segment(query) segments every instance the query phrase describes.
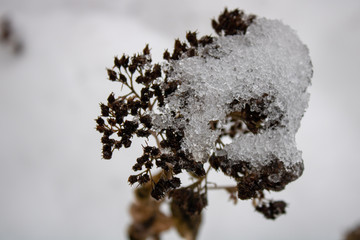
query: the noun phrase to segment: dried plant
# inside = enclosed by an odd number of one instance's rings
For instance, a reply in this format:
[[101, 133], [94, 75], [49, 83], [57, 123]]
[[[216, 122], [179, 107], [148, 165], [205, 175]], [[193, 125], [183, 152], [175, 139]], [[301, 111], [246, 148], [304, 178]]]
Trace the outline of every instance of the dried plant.
[[345, 238], [343, 239], [348, 240], [360, 240], [360, 225], [359, 225], [355, 227], [349, 231], [345, 234]]
[[14, 30], [13, 25], [9, 18], [7, 17], [2, 17], [0, 20], [0, 42], [4, 44], [9, 46], [12, 50], [14, 54], [18, 54], [22, 52], [23, 50], [23, 45], [19, 38]]
[[[197, 32], [186, 33], [187, 43], [176, 39], [172, 53], [167, 50], [163, 53], [164, 62], [160, 64], [153, 64], [148, 44], [141, 52], [130, 57], [124, 54], [119, 58], [115, 56], [113, 68], [107, 70], [109, 80], [120, 84], [123, 94], [118, 96], [111, 92], [106, 103], [100, 103], [101, 115], [96, 120], [96, 130], [102, 134], [102, 159], [111, 159], [115, 150], [131, 147], [133, 137], [145, 138], [143, 153], [133, 165], [134, 174], [128, 177], [128, 182], [135, 186], [135, 200], [130, 209], [133, 220], [128, 232], [130, 239], [159, 239], [162, 232], [174, 226], [180, 235], [187, 239], [196, 239], [202, 219], [202, 211], [208, 204], [208, 190], [223, 189], [236, 204], [238, 199], [252, 199], [255, 209], [269, 219], [274, 219], [285, 212], [286, 202], [265, 199], [264, 190], [279, 191], [302, 174], [303, 166], [300, 153], [296, 148], [294, 137], [307, 104], [308, 96], [306, 89], [310, 82], [312, 71], [307, 49], [298, 39], [288, 27], [277, 21], [271, 21], [246, 14], [238, 9], [231, 11], [225, 10], [217, 19], [212, 20], [212, 25], [218, 37], [208, 36], [199, 37]], [[253, 35], [265, 31], [265, 43], [270, 39], [270, 45], [274, 44], [271, 38], [278, 34], [281, 40], [290, 36], [290, 47], [304, 62], [294, 69], [289, 67], [264, 86], [256, 80], [259, 76], [256, 67], [247, 68], [248, 75], [241, 80], [237, 79], [243, 61], [245, 66], [247, 53], [242, 53], [242, 48], [258, 44]], [[235, 186], [219, 186], [208, 181], [208, 174], [212, 169], [232, 178], [237, 182]], [[232, 66], [233, 60], [227, 62], [226, 58], [234, 52], [235, 48], [245, 57]], [[194, 182], [187, 186], [182, 186], [180, 178], [176, 175], [186, 171]], [[159, 208], [166, 198], [170, 199], [171, 216], [166, 216]], [[270, 58], [276, 61], [284, 46], [276, 46], [279, 52]], [[156, 145], [151, 147], [148, 142], [149, 138], [154, 138]], [[245, 81], [242, 88], [234, 86], [241, 81]], [[260, 42], [260, 49], [270, 47]], [[294, 74], [289, 81], [287, 74], [292, 71]], [[221, 71], [212, 69], [214, 65], [220, 66]], [[290, 101], [288, 95], [295, 96]], [[205, 80], [200, 81], [203, 73]], [[271, 31], [268, 38], [266, 31]], [[231, 45], [236, 40], [238, 45]], [[298, 109], [295, 114], [292, 109]]]

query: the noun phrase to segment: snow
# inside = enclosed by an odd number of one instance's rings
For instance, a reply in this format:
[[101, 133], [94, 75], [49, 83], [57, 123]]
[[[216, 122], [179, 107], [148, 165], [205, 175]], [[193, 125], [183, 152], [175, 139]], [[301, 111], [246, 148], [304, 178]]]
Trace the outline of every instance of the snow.
[[[156, 123], [159, 128], [166, 128], [171, 127], [184, 130], [184, 139], [181, 147], [186, 151], [192, 153], [197, 160], [205, 162], [212, 153], [216, 151], [215, 143], [221, 133], [219, 130], [212, 130], [209, 126], [209, 121], [217, 121], [220, 127], [225, 125], [225, 119], [230, 113], [243, 110], [246, 103], [250, 105], [251, 111], [255, 111], [267, 116], [263, 123], [263, 129], [257, 134], [240, 134], [230, 143], [225, 145], [224, 149], [227, 153], [228, 157], [235, 162], [239, 160], [248, 161], [255, 167], [260, 167], [268, 164], [269, 155], [275, 156], [289, 168], [298, 163], [302, 163], [301, 152], [296, 148], [295, 135], [300, 125], [300, 121], [308, 104], [309, 95], [307, 91], [312, 75], [312, 66], [308, 49], [300, 40], [293, 30], [278, 20], [270, 20], [263, 18], [258, 18], [249, 28], [245, 35], [224, 36], [216, 39], [213, 44], [200, 48], [197, 56], [170, 62], [171, 74], [168, 81], [182, 81], [177, 91], [168, 97], [165, 106], [159, 109], [161, 113]], [[263, 105], [261, 109], [253, 99], [263, 99]], [[174, 118], [171, 112], [175, 112], [183, 118]], [[234, 106], [230, 104], [235, 100], [240, 102]], [[276, 127], [270, 124], [278, 120]]]

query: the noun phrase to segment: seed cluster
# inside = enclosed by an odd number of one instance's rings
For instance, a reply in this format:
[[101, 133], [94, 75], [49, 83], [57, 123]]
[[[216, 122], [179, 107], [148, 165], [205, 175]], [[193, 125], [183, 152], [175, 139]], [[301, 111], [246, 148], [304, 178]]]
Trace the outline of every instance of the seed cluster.
[[246, 34], [246, 31], [248, 27], [253, 21], [256, 17], [255, 15], [250, 15], [246, 16], [244, 12], [240, 10], [236, 9], [229, 12], [226, 8], [225, 11], [218, 17], [218, 21], [217, 22], [214, 18], [212, 21], [212, 26], [218, 35], [223, 36], [241, 34]]
[[255, 208], [256, 210], [257, 211], [261, 213], [268, 219], [276, 219], [277, 216], [286, 213], [285, 209], [287, 204], [283, 201], [270, 201], [267, 203], [262, 203]]
[[[97, 125], [96, 130], [103, 134], [101, 141], [103, 145], [102, 152], [103, 159], [111, 159], [115, 149], [126, 148], [130, 147], [134, 136], [148, 139], [150, 135], [154, 136], [157, 140], [160, 146], [147, 146], [143, 147], [143, 155], [139, 157], [133, 167], [133, 171], [143, 171], [135, 175], [131, 175], [128, 179], [130, 184], [142, 184], [152, 181], [154, 186], [151, 195], [156, 199], [162, 199], [170, 190], [178, 188], [181, 184], [180, 179], [173, 176], [180, 173], [184, 170], [192, 174], [197, 177], [201, 177], [205, 175], [205, 171], [202, 163], [197, 162], [190, 153], [185, 153], [181, 148], [181, 143], [184, 132], [170, 128], [162, 129], [160, 131], [152, 129], [152, 121], [151, 114], [155, 107], [164, 107], [164, 99], [176, 91], [180, 81], [168, 81], [169, 71], [164, 71], [160, 64], [152, 64], [151, 53], [148, 45], [146, 45], [141, 54], [136, 54], [131, 57], [124, 55], [121, 58], [115, 57], [113, 68], [107, 70], [109, 81], [118, 82], [127, 87], [131, 91], [123, 96], [116, 97], [112, 92], [107, 99], [107, 104], [100, 103], [101, 115], [96, 120]], [[178, 39], [175, 40], [173, 53], [171, 55], [166, 49], [163, 55], [165, 60], [169, 62], [180, 59], [182, 57], [191, 57], [197, 55], [197, 47], [211, 44], [214, 39], [210, 36], [205, 36], [198, 39], [196, 32], [189, 32], [185, 35], [188, 42], [182, 42]], [[154, 166], [164, 171], [164, 177], [156, 182], [151, 179], [151, 170]], [[136, 92], [135, 85], [141, 87], [140, 93]]]
[[[227, 155], [216, 155], [214, 152], [209, 159], [210, 165], [216, 170], [221, 170], [224, 174], [229, 176], [237, 181], [237, 195], [240, 200], [264, 198], [264, 190], [278, 191], [283, 190], [288, 183], [294, 181], [299, 177], [292, 172], [286, 170], [284, 163], [275, 156], [270, 154], [268, 157], [268, 163], [259, 169], [255, 169], [250, 163], [250, 161], [229, 159]], [[220, 128], [221, 132], [217, 141], [220, 152], [223, 146], [222, 139], [226, 137], [233, 139], [240, 134], [249, 134], [247, 133], [258, 134], [265, 128], [271, 128], [284, 127], [280, 124], [283, 116], [281, 113], [277, 119], [264, 122], [268, 115], [264, 114], [265, 106], [271, 104], [272, 99], [269, 99], [267, 94], [263, 94], [261, 98], [255, 99], [250, 99], [240, 111], [236, 111], [238, 105], [246, 101], [239, 99], [235, 99], [230, 104], [230, 109], [234, 109], [227, 117], [226, 121], [230, 123], [230, 128]], [[274, 206], [278, 207], [278, 204], [273, 205], [271, 200], [268, 205], [259, 202], [260, 205], [255, 205], [255, 209], [259, 212], [263, 213], [266, 218], [270, 219], [274, 219], [278, 216], [285, 213], [286, 204], [282, 205], [283, 210], [273, 210]], [[299, 163], [295, 165], [296, 171], [301, 174], [303, 170], [303, 165]], [[217, 122], [211, 122], [209, 127], [213, 130], [219, 129]], [[255, 106], [257, 110], [250, 110], [250, 105]]]
[[[181, 80], [168, 80], [172, 70], [171, 63], [180, 59], [198, 56], [198, 49], [212, 43], [215, 38], [209, 35], [198, 38], [197, 32], [187, 32], [186, 37], [187, 42], [182, 42], [178, 39], [175, 40], [173, 52], [165, 50], [163, 57], [166, 62], [162, 65], [152, 63], [150, 49], [147, 44], [142, 52], [130, 57], [124, 54], [120, 58], [115, 57], [113, 67], [107, 70], [109, 80], [120, 84], [129, 91], [119, 97], [112, 93], [107, 97], [107, 103], [100, 103], [101, 115], [95, 120], [97, 124], [96, 130], [101, 133], [102, 153], [103, 159], [111, 159], [115, 150], [131, 147], [134, 136], [148, 140], [150, 136], [156, 140], [157, 146], [149, 146], [147, 140], [143, 150], [143, 154], [137, 158], [132, 168], [135, 173], [128, 178], [128, 182], [132, 185], [137, 184], [142, 187], [146, 186], [146, 195], [153, 198], [145, 201], [154, 205], [151, 201], [160, 200], [166, 196], [170, 196], [174, 219], [178, 218], [180, 222], [187, 222], [187, 226], [196, 225], [201, 217], [194, 218], [191, 216], [200, 216], [202, 209], [207, 206], [207, 172], [211, 169], [220, 170], [226, 175], [236, 179], [237, 187], [223, 187], [236, 203], [236, 195], [240, 200], [249, 199], [258, 200], [255, 206], [256, 211], [261, 212], [266, 218], [274, 219], [279, 215], [285, 213], [286, 202], [280, 201], [264, 201], [264, 190], [278, 191], [284, 189], [285, 185], [298, 177], [286, 171], [283, 162], [273, 156], [269, 156], [268, 164], [262, 167], [260, 171], [251, 166], [248, 161], [237, 161], [234, 165], [234, 159], [230, 159], [225, 155], [212, 154], [208, 160], [210, 165], [209, 170], [205, 171], [204, 162], [194, 158], [191, 152], [183, 150], [182, 145], [184, 134], [183, 129], [169, 127], [161, 129], [154, 127], [153, 114], [156, 108], [166, 107], [166, 99], [176, 93]], [[234, 110], [226, 117], [227, 127], [220, 127], [217, 120], [209, 122], [209, 128], [213, 130], [220, 130], [221, 134], [216, 141], [217, 150], [221, 151], [224, 147], [223, 138], [233, 139], [240, 134], [258, 134], [263, 128], [270, 128], [281, 127], [282, 115], [279, 111], [279, 118], [271, 121], [266, 121], [265, 107], [273, 101], [266, 92], [260, 98], [247, 100], [235, 99], [229, 105], [229, 109]], [[229, 11], [226, 9], [217, 19], [212, 20], [212, 25], [216, 33], [220, 36], [240, 34], [245, 34], [248, 27], [255, 19], [255, 15], [246, 15], [240, 10]], [[181, 180], [176, 175], [187, 171], [195, 181], [191, 186], [181, 187]], [[186, 107], [186, 94], [192, 93], [179, 93], [178, 97], [183, 99], [184, 107]], [[184, 117], [172, 111], [171, 115], [174, 119]], [[153, 172], [157, 170], [161, 172], [154, 179]], [[190, 230], [197, 234], [197, 227]], [[302, 166], [298, 165], [299, 171], [302, 171]], [[250, 108], [256, 105], [256, 110]], [[142, 222], [140, 226], [147, 225]]]

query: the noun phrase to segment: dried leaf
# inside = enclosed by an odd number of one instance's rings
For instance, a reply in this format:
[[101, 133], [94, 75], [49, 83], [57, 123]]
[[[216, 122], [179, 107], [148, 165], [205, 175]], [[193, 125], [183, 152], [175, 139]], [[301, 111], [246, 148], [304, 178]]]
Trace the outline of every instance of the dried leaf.
[[195, 240], [199, 230], [199, 228], [201, 224], [202, 218], [202, 214], [196, 214], [190, 215], [188, 214], [180, 208], [177, 204], [172, 201], [171, 204], [171, 209], [173, 217], [173, 221], [176, 228], [179, 234], [184, 238], [188, 240]]
[[238, 200], [237, 193], [237, 187], [228, 187], [224, 189], [230, 194], [229, 199], [229, 200], [233, 201], [234, 204], [237, 204]]

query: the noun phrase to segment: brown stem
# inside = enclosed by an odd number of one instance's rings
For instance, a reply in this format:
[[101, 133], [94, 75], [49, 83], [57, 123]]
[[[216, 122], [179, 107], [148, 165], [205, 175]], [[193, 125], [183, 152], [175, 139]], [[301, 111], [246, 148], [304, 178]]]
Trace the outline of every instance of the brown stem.
[[158, 138], [157, 133], [155, 131], [151, 131], [150, 129], [150, 132], [154, 138], [159, 149], [162, 148], [160, 146], [160, 142]]
[[237, 190], [237, 186], [214, 186], [212, 187], [208, 187], [207, 186], [208, 190], [215, 190], [228, 189], [232, 189]]

